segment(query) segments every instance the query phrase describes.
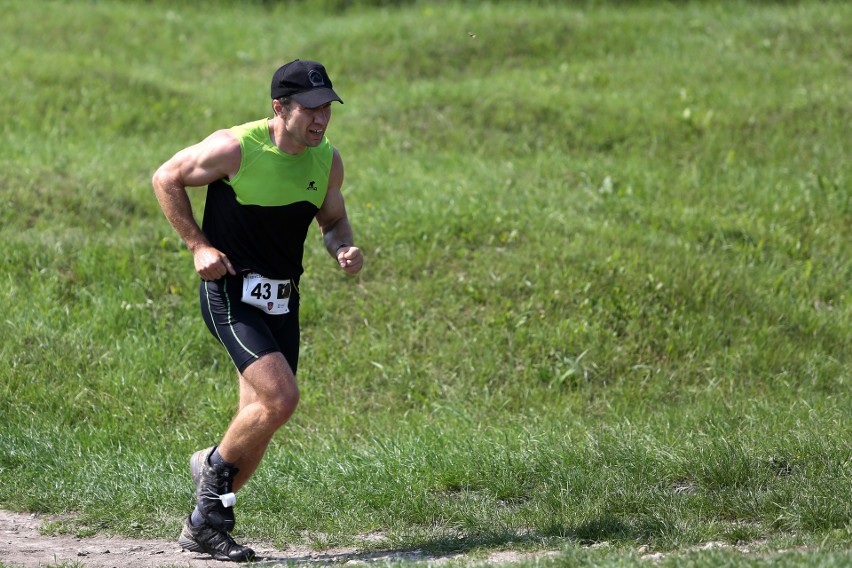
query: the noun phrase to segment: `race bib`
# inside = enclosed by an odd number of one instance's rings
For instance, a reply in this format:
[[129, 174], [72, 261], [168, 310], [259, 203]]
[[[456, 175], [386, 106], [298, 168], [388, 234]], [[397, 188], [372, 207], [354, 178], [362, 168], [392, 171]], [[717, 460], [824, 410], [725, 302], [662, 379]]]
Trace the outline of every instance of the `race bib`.
[[279, 315], [289, 313], [289, 300], [291, 289], [291, 280], [278, 280], [268, 279], [256, 273], [247, 273], [243, 279], [242, 302], [258, 308], [269, 314]]

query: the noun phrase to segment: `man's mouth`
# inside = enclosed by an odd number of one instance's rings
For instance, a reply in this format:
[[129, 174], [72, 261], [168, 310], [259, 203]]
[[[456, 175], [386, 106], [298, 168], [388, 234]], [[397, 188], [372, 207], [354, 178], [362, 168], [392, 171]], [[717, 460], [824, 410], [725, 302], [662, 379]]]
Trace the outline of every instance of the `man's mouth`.
[[320, 135], [322, 134], [322, 130], [310, 130], [308, 131], [316, 135]]

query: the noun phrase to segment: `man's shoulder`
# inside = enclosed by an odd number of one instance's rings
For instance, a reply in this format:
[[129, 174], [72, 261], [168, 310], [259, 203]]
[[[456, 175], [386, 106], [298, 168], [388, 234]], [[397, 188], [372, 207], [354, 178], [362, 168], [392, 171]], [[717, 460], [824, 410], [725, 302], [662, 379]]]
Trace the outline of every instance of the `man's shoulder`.
[[235, 154], [239, 155], [241, 151], [241, 147], [239, 139], [237, 135], [229, 129], [222, 129], [214, 132], [207, 137], [203, 143], [206, 147], [208, 153], [217, 156], [227, 157]]
[[225, 177], [231, 178], [239, 169], [242, 153], [241, 145], [238, 137], [229, 129], [222, 129], [213, 132], [197, 146], [198, 155], [202, 164], [223, 172]]

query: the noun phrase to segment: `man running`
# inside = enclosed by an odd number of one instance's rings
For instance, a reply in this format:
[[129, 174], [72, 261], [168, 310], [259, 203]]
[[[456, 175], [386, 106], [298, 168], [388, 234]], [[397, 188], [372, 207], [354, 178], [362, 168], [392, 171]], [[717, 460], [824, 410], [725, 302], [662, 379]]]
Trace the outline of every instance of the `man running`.
[[[240, 408], [217, 445], [196, 452], [190, 459], [190, 470], [196, 485], [196, 508], [185, 522], [178, 542], [186, 550], [206, 553], [219, 560], [246, 561], [255, 558], [252, 549], [238, 544], [230, 537], [235, 521], [233, 510], [235, 494], [254, 473], [274, 433], [291, 417], [300, 399], [296, 378], [299, 350], [299, 286], [306, 233], [315, 218], [328, 251], [343, 271], [354, 276], [361, 270], [364, 257], [354, 241], [341, 190], [345, 171], [341, 157], [325, 136], [330, 121], [333, 101], [341, 102], [323, 65], [317, 62], [297, 59], [280, 67], [271, 78], [272, 117], [214, 132], [199, 143], [181, 150], [161, 166], [152, 177], [154, 191], [165, 216], [192, 253], [196, 272], [201, 276], [200, 299], [202, 316], [209, 330], [226, 348], [238, 372]], [[194, 218], [186, 188], [208, 186], [202, 226]]]

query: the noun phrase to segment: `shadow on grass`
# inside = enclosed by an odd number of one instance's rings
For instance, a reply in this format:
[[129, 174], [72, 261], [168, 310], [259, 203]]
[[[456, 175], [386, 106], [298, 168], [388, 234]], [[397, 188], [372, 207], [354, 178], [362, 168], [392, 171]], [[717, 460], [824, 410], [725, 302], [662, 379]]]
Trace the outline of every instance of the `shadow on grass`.
[[628, 524], [610, 516], [574, 526], [556, 523], [540, 531], [498, 531], [466, 536], [456, 536], [450, 535], [427, 539], [417, 545], [403, 548], [371, 548], [365, 551], [354, 548], [311, 552], [306, 554], [303, 549], [290, 555], [284, 551], [274, 551], [271, 555], [259, 557], [252, 565], [270, 567], [286, 564], [314, 564], [321, 565], [351, 562], [366, 563], [382, 563], [406, 561], [427, 562], [451, 559], [474, 553], [485, 555], [510, 549], [520, 556], [541, 554], [543, 550], [558, 550], [568, 543], [584, 546], [592, 546], [598, 543], [617, 541], [636, 543], [645, 542], [653, 536], [658, 528], [645, 524]]

